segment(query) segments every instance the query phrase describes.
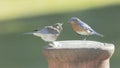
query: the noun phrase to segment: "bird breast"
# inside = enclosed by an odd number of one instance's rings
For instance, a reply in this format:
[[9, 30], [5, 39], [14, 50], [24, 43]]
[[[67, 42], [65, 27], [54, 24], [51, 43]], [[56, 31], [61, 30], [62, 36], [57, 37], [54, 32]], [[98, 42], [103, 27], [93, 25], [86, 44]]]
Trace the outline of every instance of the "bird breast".
[[74, 31], [87, 31], [81, 27], [80, 27], [78, 23], [72, 23], [72, 27]]
[[72, 25], [73, 30], [77, 33], [83, 35], [88, 35], [88, 34], [87, 30], [86, 30], [81, 27], [80, 26], [78, 23], [71, 23]]

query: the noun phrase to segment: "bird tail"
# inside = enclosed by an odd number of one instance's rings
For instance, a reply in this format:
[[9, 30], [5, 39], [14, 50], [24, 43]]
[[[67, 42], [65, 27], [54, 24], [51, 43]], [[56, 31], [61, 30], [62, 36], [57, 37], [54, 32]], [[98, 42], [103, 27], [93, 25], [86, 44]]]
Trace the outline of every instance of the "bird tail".
[[95, 32], [95, 35], [102, 37], [103, 37], [105, 36], [99, 33]]

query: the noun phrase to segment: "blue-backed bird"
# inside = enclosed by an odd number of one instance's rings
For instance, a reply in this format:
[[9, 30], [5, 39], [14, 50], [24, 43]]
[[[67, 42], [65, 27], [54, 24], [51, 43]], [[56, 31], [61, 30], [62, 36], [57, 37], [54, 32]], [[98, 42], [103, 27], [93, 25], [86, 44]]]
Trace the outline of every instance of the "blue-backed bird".
[[[88, 25], [82, 21], [77, 17], [71, 17], [69, 21], [69, 23], [71, 23], [73, 30], [77, 33], [81, 35], [89, 36], [90, 35], [96, 35], [102, 37], [103, 37], [103, 35], [99, 33], [94, 30]], [[87, 38], [83, 39], [86, 40], [86, 39]]]

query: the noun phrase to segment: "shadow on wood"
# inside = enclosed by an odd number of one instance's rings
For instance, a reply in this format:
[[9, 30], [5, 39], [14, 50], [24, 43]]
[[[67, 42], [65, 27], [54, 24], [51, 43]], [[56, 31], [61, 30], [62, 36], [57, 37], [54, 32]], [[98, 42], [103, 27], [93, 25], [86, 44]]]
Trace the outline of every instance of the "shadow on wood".
[[45, 47], [43, 50], [43, 52], [46, 57], [48, 61], [48, 68], [110, 68], [109, 61], [110, 58], [114, 52], [114, 45], [112, 44], [102, 43], [95, 41], [86, 41], [74, 40], [72, 41], [58, 41], [54, 42], [55, 46], [54, 48], [52, 47]]

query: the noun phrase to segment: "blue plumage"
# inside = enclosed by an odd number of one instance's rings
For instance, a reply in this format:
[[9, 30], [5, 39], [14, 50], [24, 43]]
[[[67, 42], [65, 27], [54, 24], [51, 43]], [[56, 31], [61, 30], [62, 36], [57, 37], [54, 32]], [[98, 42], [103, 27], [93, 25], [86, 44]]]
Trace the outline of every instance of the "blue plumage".
[[[74, 17], [70, 18], [70, 21], [72, 25], [75, 23], [79, 24], [76, 26], [78, 26], [83, 29], [80, 30], [84, 30], [81, 32], [82, 31], [75, 31], [78, 33], [84, 35], [97, 35], [103, 37], [103, 35], [99, 33], [98, 33], [95, 31], [88, 25], [82, 21], [78, 18], [76, 17]], [[73, 29], [75, 29], [74, 26]], [[84, 34], [83, 32], [84, 31]], [[85, 34], [85, 32], [86, 32], [86, 33]]]

